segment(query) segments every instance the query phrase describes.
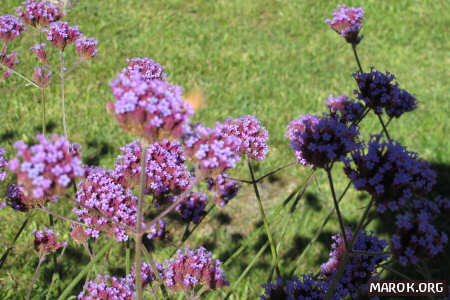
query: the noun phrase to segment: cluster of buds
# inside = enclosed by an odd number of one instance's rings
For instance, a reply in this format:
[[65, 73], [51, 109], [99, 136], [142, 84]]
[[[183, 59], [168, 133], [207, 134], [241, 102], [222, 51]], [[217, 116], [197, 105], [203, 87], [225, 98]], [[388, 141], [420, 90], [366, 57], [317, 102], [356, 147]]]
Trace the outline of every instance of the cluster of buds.
[[98, 44], [97, 40], [93, 38], [89, 38], [81, 37], [76, 40], [75, 44], [75, 48], [76, 52], [81, 58], [85, 59], [89, 59], [97, 55], [98, 53], [98, 49], [97, 51], [96, 47]]
[[326, 116], [322, 117], [311, 115], [302, 115], [298, 119], [291, 121], [287, 127], [286, 137], [291, 140], [291, 145], [299, 163], [305, 166], [310, 166], [316, 168], [329, 168], [334, 161], [347, 161], [346, 157], [348, 153], [358, 148], [361, 145], [357, 141], [359, 133], [354, 126], [347, 127], [347, 125], [338, 121], [334, 118]]
[[67, 22], [58, 21], [58, 22], [51, 23], [48, 29], [47, 28], [43, 30], [47, 36], [47, 40], [55, 47], [61, 51], [65, 50], [65, 47], [73, 43], [83, 35], [79, 30], [78, 26], [71, 27]]
[[16, 38], [25, 31], [25, 28], [23, 24], [16, 16], [12, 15], [2, 15], [4, 16], [0, 16], [0, 40], [1, 40], [5, 43], [13, 40]]
[[47, 70], [44, 66], [40, 67], [36, 67], [32, 76], [34, 82], [41, 88], [45, 88], [49, 86], [51, 78], [51, 72]]
[[263, 285], [264, 290], [264, 294], [259, 298], [263, 300], [297, 299], [320, 300], [325, 296], [325, 286], [323, 281], [313, 279], [313, 274], [301, 274], [301, 281], [298, 277], [294, 276], [292, 280], [283, 280], [280, 278], [276, 278], [276, 283], [267, 283]]
[[335, 98], [330, 94], [328, 99], [324, 101], [325, 104], [329, 110], [329, 115], [346, 124], [356, 123], [359, 119], [363, 113], [364, 107], [361, 103], [354, 101], [350, 99], [345, 95], [338, 96]]
[[67, 242], [62, 243], [58, 242], [59, 233], [53, 231], [52, 229], [45, 228], [42, 230], [33, 231], [34, 237], [35, 235], [34, 242], [34, 247], [36, 251], [40, 254], [48, 254], [66, 246]]
[[64, 11], [45, 0], [38, 1], [32, 0], [28, 0], [23, 3], [25, 7], [19, 6], [16, 11], [18, 15], [25, 23], [34, 27], [43, 27], [47, 26], [51, 23], [58, 21], [65, 15]]
[[363, 13], [364, 15], [364, 10], [361, 8], [347, 8], [346, 5], [338, 5], [338, 8], [335, 9], [333, 13], [333, 20], [327, 19], [324, 21], [329, 24], [332, 29], [337, 33], [344, 37], [347, 42], [356, 45], [362, 40], [363, 36], [358, 36], [364, 20]]
[[[150, 264], [143, 262], [141, 265], [141, 272], [142, 288], [144, 289], [149, 285], [151, 286], [154, 281], [158, 279], [153, 269]], [[131, 268], [130, 273], [127, 275], [126, 279], [129, 284], [132, 288], [134, 290], [135, 290], [136, 268], [134, 264]], [[160, 278], [162, 278], [163, 274], [163, 266], [155, 261], [154, 261], [158, 274], [159, 272]]]
[[48, 60], [47, 55], [45, 48], [46, 44], [44, 43], [40, 43], [42, 44], [37, 44], [30, 48], [30, 49], [42, 64], [44, 65], [48, 64]]
[[24, 195], [19, 185], [18, 185], [14, 183], [14, 184], [9, 185], [6, 192], [4, 196], [6, 201], [5, 202], [6, 206], [9, 206], [15, 210], [24, 212], [28, 210], [30, 206], [27, 202], [27, 198]]
[[145, 230], [148, 232], [147, 237], [149, 239], [158, 239], [163, 240], [167, 237], [168, 233], [166, 230], [166, 227], [167, 223], [164, 219], [160, 219], [159, 221], [152, 225], [150, 227], [148, 230]]
[[232, 199], [236, 196], [241, 186], [237, 181], [229, 179], [227, 174], [222, 174], [224, 175], [219, 175], [215, 178], [207, 178], [206, 181], [208, 185], [208, 190], [213, 191], [213, 201], [217, 204], [223, 207]]
[[12, 52], [8, 54], [7, 55], [7, 50], [5, 47], [0, 54], [0, 65], [5, 66], [3, 67], [7, 68], [5, 72], [2, 77], [3, 81], [4, 80], [8, 79], [12, 72], [11, 70], [15, 68], [16, 64], [20, 61], [17, 59], [18, 53], [16, 52]]
[[128, 66], [122, 70], [122, 74], [129, 76], [133, 73], [140, 73], [146, 81], [159, 80], [166, 81], [166, 75], [163, 71], [164, 67], [159, 64], [152, 59], [146, 57], [142, 58], [136, 57], [137, 58], [127, 59]]
[[17, 141], [13, 146], [18, 150], [17, 157], [9, 162], [9, 169], [13, 172], [17, 174], [18, 182], [22, 189], [27, 204], [30, 208], [35, 206], [42, 205], [51, 200], [56, 200], [57, 196], [61, 196], [70, 185], [74, 183], [76, 177], [84, 176], [84, 171], [78, 150], [64, 137], [53, 134], [49, 140], [43, 135], [36, 135], [37, 144], [30, 146], [21, 141]]
[[205, 194], [197, 192], [192, 192], [186, 197], [177, 205], [176, 210], [182, 215], [183, 219], [189, 222], [197, 223], [200, 221], [201, 217], [205, 215], [206, 213], [205, 209], [208, 202], [208, 198]]
[[108, 275], [98, 275], [96, 280], [90, 281], [85, 284], [82, 292], [78, 295], [77, 300], [97, 300], [112, 299], [131, 300], [136, 299], [136, 295], [135, 290], [132, 285], [129, 284], [128, 280], [124, 278], [120, 278], [112, 277]]

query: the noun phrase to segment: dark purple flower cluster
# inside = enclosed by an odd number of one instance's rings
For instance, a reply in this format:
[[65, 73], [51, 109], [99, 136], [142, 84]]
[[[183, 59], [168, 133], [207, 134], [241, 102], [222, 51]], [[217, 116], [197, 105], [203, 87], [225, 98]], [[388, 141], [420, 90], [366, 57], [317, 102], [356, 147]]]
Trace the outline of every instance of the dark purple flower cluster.
[[8, 160], [4, 157], [5, 151], [5, 149], [0, 147], [0, 182], [4, 180], [6, 176], [6, 172], [5, 169], [8, 165]]
[[[141, 265], [141, 272], [142, 288], [144, 289], [149, 285], [151, 286], [154, 281], [158, 279], [157, 278], [153, 269], [150, 264], [143, 262]], [[126, 279], [129, 285], [131, 286], [132, 290], [135, 290], [136, 273], [135, 269], [136, 269], [134, 264], [131, 268], [130, 274], [127, 275]], [[163, 266], [155, 261], [154, 262], [154, 263], [161, 278], [163, 277]]]
[[330, 94], [328, 99], [324, 101], [325, 105], [326, 105], [330, 112], [330, 116], [331, 116], [342, 122], [347, 124], [351, 124], [359, 119], [365, 107], [360, 103], [354, 101], [350, 99], [345, 95], [338, 96], [335, 98]]
[[67, 22], [58, 21], [60, 22], [55, 22], [50, 24], [49, 28], [42, 30], [47, 34], [47, 39], [53, 46], [62, 51], [64, 51], [65, 47], [75, 42], [78, 38], [82, 37], [82, 33], [79, 30], [78, 26], [71, 27]]
[[40, 1], [27, 0], [27, 1], [23, 3], [24, 7], [19, 6], [16, 11], [18, 15], [25, 23], [35, 27], [41, 27], [48, 26], [50, 23], [58, 21], [65, 15], [64, 11], [50, 3], [44, 0]]
[[0, 40], [1, 40], [5, 43], [13, 40], [19, 36], [19, 35], [25, 31], [25, 28], [23, 24], [16, 16], [12, 15], [2, 15], [4, 16], [0, 16]]
[[198, 169], [205, 178], [212, 177], [214, 178], [228, 170], [235, 167], [240, 158], [237, 152], [241, 143], [240, 139], [234, 136], [225, 134], [221, 129], [223, 125], [218, 123], [215, 129], [206, 127], [202, 124], [191, 125], [188, 131], [183, 137], [186, 153], [198, 166]]
[[160, 239], [162, 240], [166, 238], [168, 234], [166, 230], [166, 227], [167, 223], [164, 219], [160, 219], [159, 221], [154, 224], [148, 229], [146, 231], [148, 232], [147, 237], [149, 239]]
[[300, 164], [317, 168], [329, 168], [334, 161], [346, 161], [346, 155], [360, 146], [357, 140], [359, 133], [355, 127], [349, 127], [333, 118], [325, 116], [321, 117], [313, 115], [302, 115], [298, 119], [291, 121], [287, 127], [286, 137], [291, 140], [291, 145]]
[[292, 280], [288, 280], [284, 281], [280, 278], [276, 278], [276, 283], [267, 283], [263, 285], [264, 290], [265, 288], [264, 294], [260, 296], [260, 299], [265, 300], [288, 300], [299, 299], [318, 300], [322, 299], [325, 295], [324, 288], [324, 282], [313, 278], [313, 274], [302, 274], [300, 279], [295, 276]]
[[21, 211], [23, 212], [28, 210], [29, 209], [29, 205], [28, 205], [25, 197], [19, 185], [15, 184], [12, 184], [7, 187], [7, 190], [4, 196], [6, 205], [11, 207], [12, 208], [17, 211]]
[[244, 155], [252, 159], [261, 161], [265, 159], [268, 149], [267, 143], [268, 137], [267, 130], [263, 127], [258, 119], [249, 115], [236, 119], [230, 118], [224, 121], [222, 125], [218, 126], [218, 129], [222, 131], [226, 135], [234, 136], [240, 139], [240, 144], [237, 151], [239, 155]]
[[189, 291], [193, 290], [197, 287], [201, 286], [207, 290], [212, 289], [214, 290], [220, 288], [229, 284], [221, 270], [219, 260], [213, 260], [210, 252], [207, 252], [205, 248], [201, 247], [196, 250], [185, 249], [184, 254], [180, 249], [177, 253], [177, 256], [165, 262], [164, 266], [165, 268], [163, 276], [167, 287], [171, 290], [176, 291]]
[[186, 221], [196, 223], [200, 221], [201, 217], [205, 215], [206, 213], [205, 209], [208, 202], [208, 198], [205, 194], [198, 192], [191, 192], [188, 196], [184, 198], [176, 208], [176, 209], [182, 216]]
[[[151, 194], [160, 202], [166, 199], [168, 195], [177, 195], [185, 191], [190, 185], [191, 177], [184, 163], [185, 161], [184, 151], [179, 142], [164, 140], [163, 141], [151, 144], [147, 149], [146, 162], [147, 186], [146, 184], [147, 192]], [[122, 148], [115, 164], [115, 169], [119, 182], [126, 187], [131, 188], [139, 184], [141, 168], [140, 166], [142, 154], [141, 143], [137, 140]]]
[[115, 173], [98, 168], [90, 171], [85, 180], [79, 183], [78, 186], [76, 202], [81, 207], [72, 209], [78, 215], [78, 219], [91, 227], [84, 229], [90, 237], [97, 238], [101, 232], [105, 232], [109, 236], [114, 236], [118, 242], [124, 241], [128, 239], [128, 235], [125, 226], [133, 228], [136, 226], [137, 213], [136, 210], [137, 197], [133, 196], [131, 191], [116, 182]]
[[392, 237], [392, 251], [395, 258], [397, 258], [402, 265], [415, 264], [421, 259], [425, 259], [435, 256], [443, 251], [443, 246], [448, 242], [448, 238], [445, 232], [440, 232], [436, 227], [436, 217], [446, 215], [446, 210], [450, 204], [449, 199], [438, 197], [433, 200], [424, 198], [420, 198], [413, 200], [409, 210], [397, 215], [396, 218], [397, 232]]
[[142, 58], [136, 57], [137, 58], [127, 59], [128, 65], [126, 69], [122, 70], [122, 73], [129, 76], [132, 73], [136, 72], [141, 74], [146, 81], [157, 80], [161, 80], [166, 81], [166, 75], [163, 71], [164, 67], [159, 64], [152, 59], [146, 57]]
[[43, 230], [32, 231], [35, 237], [34, 240], [34, 247], [37, 252], [41, 254], [47, 254], [55, 251], [62, 247], [66, 246], [68, 242], [64, 242], [62, 243], [58, 242], [59, 233], [55, 232], [51, 229], [45, 228], [45, 226]]
[[90, 281], [85, 284], [82, 292], [78, 295], [77, 299], [82, 300], [103, 300], [108, 299], [114, 300], [118, 299], [123, 300], [132, 300], [136, 298], [136, 294], [134, 289], [125, 278], [121, 278], [111, 277], [108, 275], [98, 275], [96, 280]]
[[329, 24], [332, 29], [346, 39], [347, 42], [356, 45], [362, 40], [363, 36], [358, 36], [359, 33], [362, 26], [362, 22], [365, 20], [363, 16], [364, 12], [363, 8], [347, 8], [346, 5], [338, 5], [338, 8], [334, 9], [333, 16], [333, 20], [327, 19], [324, 21]]
[[370, 73], [363, 73], [359, 71], [353, 74], [353, 76], [357, 82], [359, 89], [354, 91], [358, 99], [364, 101], [366, 105], [378, 114], [382, 114], [383, 108], [389, 117], [400, 117], [405, 112], [413, 111], [416, 107], [416, 99], [406, 91], [399, 88], [398, 83], [394, 83], [395, 76], [387, 71], [386, 74], [374, 70], [372, 66]]
[[[349, 262], [345, 268], [342, 276], [335, 292], [335, 299], [343, 299], [350, 295], [352, 299], [356, 299], [367, 290], [367, 284], [369, 280], [374, 279], [374, 273], [378, 265], [388, 259], [388, 255], [367, 255], [355, 254], [350, 256]], [[332, 237], [334, 241], [332, 245], [329, 261], [321, 266], [321, 275], [323, 280], [329, 284], [332, 280], [337, 271], [337, 268], [346, 250], [344, 241], [340, 233]], [[374, 236], [372, 232], [368, 233], [363, 230], [359, 235], [353, 247], [353, 250], [376, 253], [383, 252], [388, 243]], [[351, 242], [352, 236], [351, 231], [347, 230], [347, 239]]]
[[7, 55], [7, 50], [5, 47], [0, 54], [0, 64], [9, 69], [3, 74], [2, 79], [4, 80], [8, 79], [12, 72], [11, 70], [15, 68], [16, 64], [20, 61], [17, 59], [18, 53], [16, 52], [12, 52], [8, 54]]
[[81, 58], [85, 59], [89, 59], [97, 55], [98, 53], [98, 49], [97, 51], [96, 47], [98, 44], [97, 40], [93, 38], [89, 38], [81, 37], [76, 40], [75, 44], [75, 48], [76, 52]]
[[49, 86], [50, 85], [51, 75], [52, 73], [49, 71], [43, 66], [41, 67], [36, 67], [34, 70], [32, 77], [33, 80], [39, 87], [44, 88]]
[[165, 139], [175, 139], [180, 137], [183, 133], [184, 128], [189, 122], [189, 118], [193, 113], [192, 106], [183, 100], [181, 87], [172, 85], [166, 81], [156, 80], [148, 81], [141, 73], [134, 72], [129, 75], [121, 73], [110, 83], [116, 101], [107, 103], [108, 110], [116, 119], [121, 128], [143, 137], [150, 143]]
[[241, 186], [237, 181], [229, 179], [225, 174], [223, 175], [219, 175], [215, 178], [207, 178], [206, 181], [208, 184], [208, 190], [211, 190], [213, 193], [213, 201], [219, 205], [223, 207], [232, 199], [236, 196]]
[[27, 204], [30, 208], [38, 205], [42, 205], [58, 196], [63, 195], [66, 189], [74, 182], [76, 177], [84, 176], [84, 171], [78, 150], [63, 136], [53, 134], [49, 140], [43, 135], [36, 135], [37, 144], [30, 146], [21, 141], [17, 141], [13, 146], [18, 150], [17, 157], [9, 162], [9, 169], [18, 175], [18, 184], [23, 187], [23, 191]]
[[396, 211], [400, 207], [404, 206], [408, 200], [415, 194], [423, 194], [430, 191], [436, 180], [436, 173], [430, 169], [429, 164], [418, 157], [417, 153], [407, 151], [400, 143], [392, 141], [389, 143], [381, 140], [381, 135], [372, 135], [368, 143], [367, 149], [358, 149], [352, 153], [353, 168], [349, 162], [344, 170], [347, 175], [352, 181], [356, 189], [367, 191], [374, 198], [378, 211], [382, 213], [388, 208], [392, 211]]
[[47, 45], [44, 43], [40, 43], [42, 44], [37, 44], [30, 48], [30, 49], [35, 55], [41, 63], [45, 65], [48, 64], [47, 54], [44, 47]]

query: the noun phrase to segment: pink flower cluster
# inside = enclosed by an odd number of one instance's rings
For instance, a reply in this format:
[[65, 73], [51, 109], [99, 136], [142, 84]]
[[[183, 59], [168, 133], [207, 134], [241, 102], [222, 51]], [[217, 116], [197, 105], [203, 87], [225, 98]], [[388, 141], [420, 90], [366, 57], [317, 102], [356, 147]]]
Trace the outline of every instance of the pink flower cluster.
[[225, 134], [225, 135], [234, 136], [240, 139], [240, 144], [237, 149], [238, 155], [244, 155], [252, 159], [260, 161], [265, 159], [268, 149], [267, 143], [268, 137], [267, 130], [263, 127], [258, 119], [249, 115], [234, 120], [230, 118], [224, 121], [222, 125], [217, 128]]
[[[146, 163], [147, 185], [146, 183], [147, 192], [151, 194], [160, 202], [166, 199], [169, 194], [173, 195], [177, 195], [189, 188], [191, 177], [184, 163], [185, 161], [184, 151], [179, 142], [164, 140], [152, 144], [147, 148]], [[142, 150], [140, 141], [136, 140], [122, 148], [115, 164], [115, 169], [119, 182], [126, 187], [131, 188], [139, 184], [141, 170], [140, 163], [141, 165]]]
[[78, 295], [77, 299], [82, 300], [103, 300], [107, 299], [116, 300], [131, 300], [136, 299], [136, 294], [133, 288], [125, 278], [120, 278], [112, 277], [108, 275], [98, 275], [96, 280], [90, 281], [85, 284], [82, 292]]
[[24, 7], [19, 6], [16, 11], [18, 15], [25, 23], [30, 25], [34, 27], [41, 27], [48, 26], [50, 23], [58, 21], [64, 16], [65, 16], [65, 12], [47, 1], [44, 0], [40, 1], [27, 0], [27, 1], [23, 3]]
[[55, 232], [51, 229], [45, 228], [45, 226], [43, 230], [32, 231], [35, 237], [34, 240], [34, 247], [35, 249], [38, 253], [47, 254], [55, 251], [62, 247], [66, 246], [68, 242], [64, 242], [62, 243], [58, 242], [59, 233]]
[[47, 70], [44, 66], [40, 67], [36, 67], [32, 76], [33, 80], [36, 84], [42, 88], [49, 86], [51, 78], [51, 72]]
[[107, 107], [110, 112], [116, 119], [122, 129], [129, 131], [144, 138], [151, 143], [165, 139], [175, 139], [180, 137], [193, 112], [191, 105], [183, 100], [181, 88], [173, 85], [165, 81], [157, 80], [148, 81], [141, 73], [133, 72], [128, 75], [121, 73], [110, 83], [116, 101], [108, 103]]
[[64, 137], [53, 134], [49, 140], [43, 135], [36, 135], [37, 144], [30, 146], [21, 141], [17, 141], [13, 146], [18, 150], [17, 157], [9, 162], [9, 169], [13, 172], [17, 174], [18, 182], [23, 188], [23, 192], [25, 196], [27, 204], [31, 207], [45, 204], [46, 201], [53, 200], [58, 196], [62, 195], [69, 186], [74, 183], [76, 177], [84, 176], [84, 171], [78, 150]]
[[338, 5], [338, 9], [334, 9], [333, 18], [332, 20], [326, 18], [325, 22], [329, 24], [332, 29], [346, 39], [346, 41], [355, 45], [359, 43], [364, 36], [359, 37], [358, 35], [360, 30], [362, 26], [362, 22], [365, 20], [363, 16], [364, 12], [363, 8], [347, 8], [346, 5]]
[[166, 285], [170, 290], [177, 291], [189, 291], [193, 290], [197, 287], [203, 286], [206, 289], [217, 289], [229, 284], [224, 275], [220, 267], [221, 262], [218, 260], [214, 261], [211, 256], [211, 252], [207, 252], [205, 248], [201, 247], [196, 250], [185, 249], [184, 253], [179, 249], [176, 257], [165, 262], [164, 267], [165, 267], [163, 279], [165, 280]]
[[4, 16], [0, 16], [0, 40], [1, 40], [5, 43], [13, 40], [19, 36], [19, 35], [25, 31], [25, 28], [23, 24], [16, 16], [12, 15], [2, 15]]
[[91, 227], [83, 229], [90, 237], [97, 238], [101, 232], [105, 232], [110, 236], [114, 236], [118, 242], [125, 241], [128, 239], [127, 231], [122, 224], [132, 228], [136, 226], [137, 213], [136, 210], [137, 197], [133, 196], [131, 191], [126, 189], [116, 182], [114, 173], [99, 168], [90, 170], [85, 180], [79, 183], [78, 186], [76, 202], [81, 207], [72, 209], [78, 215], [78, 219]]
[[[16, 65], [19, 61], [17, 58], [18, 54], [17, 52], [12, 52], [9, 54], [7, 54], [7, 50], [5, 47], [2, 52], [0, 54], [0, 64], [9, 69], [14, 69]], [[11, 70], [6, 70], [2, 77], [3, 81], [4, 80], [8, 79], [12, 72]]]
[[41, 63], [45, 65], [48, 64], [47, 54], [44, 48], [47, 45], [44, 43], [40, 43], [42, 44], [37, 44], [30, 48], [30, 49], [35, 55]]
[[128, 76], [132, 73], [139, 73], [143, 76], [145, 81], [157, 80], [161, 80], [166, 81], [166, 75], [163, 71], [164, 67], [159, 64], [152, 59], [146, 57], [142, 58], [136, 57], [137, 58], [127, 59], [128, 64], [127, 68], [122, 70], [122, 74], [128, 75]]
[[76, 52], [80, 57], [85, 59], [89, 59], [97, 55], [98, 53], [98, 49], [97, 51], [96, 47], [98, 44], [97, 40], [93, 38], [89, 38], [81, 37], [76, 40], [75, 45]]
[[8, 162], [6, 158], [4, 157], [5, 149], [0, 147], [0, 182], [5, 180], [6, 175], [6, 171], [4, 171], [8, 164]]
[[82, 33], [79, 30], [78, 26], [71, 27], [67, 22], [58, 21], [58, 22], [51, 23], [48, 29], [47, 28], [43, 30], [47, 34], [47, 39], [53, 46], [62, 51], [64, 50], [66, 46], [71, 44], [75, 42], [78, 38], [82, 37]]

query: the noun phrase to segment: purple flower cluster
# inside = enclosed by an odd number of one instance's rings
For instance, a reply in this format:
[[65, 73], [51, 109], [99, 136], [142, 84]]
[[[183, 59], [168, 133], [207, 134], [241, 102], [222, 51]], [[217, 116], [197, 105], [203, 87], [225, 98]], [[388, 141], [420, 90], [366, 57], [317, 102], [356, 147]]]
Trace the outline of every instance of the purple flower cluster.
[[147, 238], [150, 239], [160, 239], [162, 240], [166, 238], [168, 234], [166, 230], [166, 227], [167, 223], [164, 219], [160, 219], [159, 221], [154, 224], [147, 230], [145, 231], [150, 232], [147, 234]]
[[374, 70], [372, 66], [370, 73], [362, 73], [359, 71], [353, 74], [353, 76], [357, 82], [359, 89], [354, 91], [358, 99], [364, 101], [366, 105], [378, 114], [382, 114], [383, 108], [388, 116], [398, 118], [405, 112], [413, 111], [416, 107], [416, 99], [406, 91], [399, 88], [398, 83], [394, 83], [395, 76], [387, 71], [386, 74]]
[[201, 217], [205, 215], [206, 213], [205, 209], [208, 202], [208, 198], [205, 194], [198, 192], [191, 192], [188, 196], [184, 198], [176, 208], [176, 209], [182, 216], [186, 221], [196, 223], [200, 221]]
[[137, 58], [127, 59], [128, 65], [126, 69], [122, 70], [122, 73], [129, 76], [133, 73], [140, 73], [146, 81], [159, 80], [166, 81], [166, 75], [163, 71], [164, 67], [159, 64], [152, 59], [146, 57], [142, 58], [136, 57]]
[[116, 119], [121, 128], [143, 137], [150, 143], [165, 139], [175, 139], [180, 137], [183, 133], [183, 129], [189, 121], [189, 117], [193, 114], [192, 106], [183, 100], [181, 87], [172, 85], [166, 81], [156, 80], [149, 81], [140, 73], [134, 72], [128, 75], [121, 73], [110, 83], [116, 101], [107, 103], [107, 107], [109, 111]]
[[0, 16], [0, 40], [1, 40], [5, 43], [9, 41], [11, 41], [18, 37], [19, 35], [25, 31], [25, 28], [23, 24], [16, 16], [12, 15], [2, 15], [4, 16]]
[[7, 190], [4, 196], [6, 201], [5, 202], [7, 206], [9, 206], [15, 210], [24, 212], [28, 210], [29, 206], [25, 197], [19, 185], [15, 184], [12, 184], [7, 187]]
[[7, 68], [11, 70], [6, 70], [2, 77], [3, 80], [5, 80], [9, 78], [9, 77], [12, 73], [11, 69], [14, 69], [16, 65], [19, 61], [17, 58], [18, 54], [17, 52], [12, 52], [8, 54], [7, 55], [7, 50], [5, 47], [0, 54], [0, 64]]
[[6, 171], [4, 171], [7, 166], [8, 166], [8, 162], [6, 158], [4, 157], [5, 151], [5, 149], [0, 147], [0, 182], [5, 180], [6, 175]]
[[[179, 142], [164, 140], [163, 141], [151, 144], [147, 149], [146, 162], [147, 186], [146, 184], [147, 192], [151, 194], [160, 202], [166, 199], [169, 194], [174, 195], [180, 194], [190, 186], [190, 175], [184, 163], [185, 161], [184, 151]], [[139, 180], [141, 169], [140, 167], [142, 154], [141, 143], [137, 140], [122, 148], [115, 164], [115, 169], [119, 182], [126, 187], [131, 188], [139, 184]]]
[[326, 105], [330, 112], [330, 116], [331, 116], [342, 122], [347, 124], [351, 124], [359, 119], [364, 109], [364, 107], [361, 103], [353, 101], [345, 95], [338, 96], [335, 98], [330, 94], [328, 99], [324, 101], [325, 105]]
[[56, 7], [52, 4], [44, 0], [40, 1], [27, 0], [27, 1], [23, 3], [24, 7], [19, 6], [16, 11], [18, 15], [25, 23], [35, 27], [43, 27], [48, 25], [53, 22], [59, 21], [64, 15], [65, 17], [65, 12], [58, 7]]
[[333, 20], [327, 19], [324, 21], [329, 24], [332, 29], [346, 39], [347, 42], [356, 45], [362, 40], [363, 36], [358, 36], [360, 30], [362, 26], [362, 22], [365, 20], [363, 16], [364, 12], [363, 8], [347, 8], [346, 5], [338, 5], [338, 8], [334, 9], [333, 16]]
[[352, 181], [356, 189], [367, 191], [374, 198], [378, 211], [382, 213], [388, 208], [392, 211], [396, 211], [400, 207], [404, 206], [408, 200], [415, 194], [423, 194], [430, 191], [436, 180], [436, 173], [430, 169], [429, 164], [418, 157], [417, 153], [407, 151], [400, 143], [392, 141], [389, 143], [381, 140], [381, 135], [372, 135], [368, 143], [366, 154], [364, 149], [359, 149], [352, 153], [353, 168], [349, 162], [344, 170], [347, 175]]
[[109, 275], [98, 275], [96, 280], [90, 281], [85, 284], [82, 292], [78, 295], [77, 299], [82, 300], [102, 300], [109, 299], [113, 300], [117, 299], [124, 300], [132, 300], [136, 298], [136, 294], [134, 289], [132, 285], [130, 285], [127, 279], [123, 278], [110, 277]]
[[208, 185], [208, 190], [211, 190], [213, 193], [213, 201], [219, 205], [223, 207], [232, 199], [236, 196], [241, 186], [237, 181], [229, 179], [226, 174], [222, 174], [224, 175], [219, 175], [215, 178], [207, 178], [206, 181]]
[[13, 146], [18, 150], [17, 157], [9, 162], [9, 169], [13, 172], [17, 174], [19, 184], [23, 187], [23, 191], [27, 204], [31, 207], [38, 205], [43, 205], [46, 201], [55, 200], [55, 197], [62, 195], [69, 186], [74, 182], [76, 177], [84, 176], [84, 171], [78, 150], [64, 137], [53, 134], [49, 140], [43, 135], [36, 135], [37, 144], [30, 146], [21, 141], [17, 141]]
[[234, 136], [225, 134], [221, 129], [223, 125], [218, 123], [215, 129], [206, 127], [202, 124], [191, 125], [188, 131], [183, 137], [186, 153], [198, 166], [200, 173], [207, 178], [212, 177], [214, 178], [228, 170], [235, 167], [240, 158], [237, 152], [241, 143], [240, 139]]
[[41, 63], [45, 65], [48, 64], [47, 54], [44, 47], [47, 45], [44, 43], [40, 43], [42, 44], [37, 44], [30, 48], [30, 49], [35, 55]]
[[252, 159], [261, 161], [265, 159], [268, 149], [267, 143], [268, 137], [267, 130], [263, 127], [258, 119], [249, 115], [236, 119], [230, 118], [224, 121], [222, 125], [217, 127], [226, 135], [234, 136], [240, 139], [240, 144], [237, 150], [238, 154], [247, 156]]
[[[144, 289], [149, 285], [151, 286], [152, 284], [157, 278], [153, 269], [150, 264], [143, 262], [141, 265], [141, 272], [142, 288]], [[136, 268], [134, 264], [131, 268], [130, 274], [127, 275], [126, 280], [133, 290], [135, 290], [135, 289]], [[161, 278], [163, 277], [163, 266], [155, 261], [154, 262], [154, 263]]]
[[58, 21], [60, 22], [55, 22], [50, 24], [49, 28], [42, 30], [47, 34], [47, 39], [53, 46], [62, 51], [64, 51], [65, 47], [73, 43], [83, 35], [79, 30], [78, 26], [71, 27], [67, 22]]
[[444, 231], [440, 232], [436, 227], [436, 217], [446, 215], [446, 210], [450, 204], [449, 199], [437, 197], [434, 201], [424, 198], [420, 198], [413, 200], [410, 209], [396, 216], [396, 221], [397, 231], [392, 237], [392, 251], [395, 258], [397, 258], [402, 265], [415, 264], [421, 259], [429, 258], [443, 252], [443, 247], [448, 241], [448, 237]]
[[202, 286], [207, 290], [212, 289], [214, 290], [220, 288], [229, 284], [221, 270], [219, 260], [213, 260], [210, 252], [207, 252], [205, 248], [201, 247], [196, 250], [185, 249], [184, 253], [179, 249], [176, 257], [171, 259], [164, 264], [165, 270], [164, 269], [163, 279], [170, 290], [177, 291], [189, 291], [193, 290], [197, 287]]
[[64, 242], [62, 243], [58, 242], [59, 233], [55, 232], [51, 229], [45, 228], [45, 226], [43, 230], [32, 231], [35, 237], [34, 240], [34, 247], [37, 252], [41, 254], [47, 254], [55, 251], [62, 247], [66, 246], [68, 242]]
[[360, 146], [357, 140], [359, 133], [355, 127], [349, 127], [333, 118], [325, 116], [321, 117], [313, 115], [302, 115], [298, 119], [291, 121], [287, 127], [286, 137], [291, 140], [291, 145], [299, 163], [305, 166], [311, 166], [315, 168], [329, 168], [334, 161], [346, 161], [346, 155]]
[[98, 49], [97, 51], [96, 47], [98, 44], [97, 40], [93, 38], [89, 38], [81, 37], [76, 40], [75, 45], [76, 52], [81, 58], [85, 59], [89, 59], [97, 55], [98, 53]]
[[284, 300], [299, 299], [318, 300], [322, 299], [325, 295], [324, 288], [324, 282], [317, 280], [313, 279], [313, 274], [301, 274], [302, 280], [295, 276], [292, 280], [288, 280], [284, 281], [280, 278], [276, 278], [276, 283], [267, 283], [263, 285], [264, 290], [265, 288], [264, 294], [260, 296], [260, 300]]
[[45, 68], [44, 66], [40, 67], [36, 67], [32, 76], [33, 81], [40, 87], [43, 88], [47, 87], [50, 85], [51, 75], [52, 73]]
[[76, 202], [81, 207], [72, 209], [78, 215], [78, 219], [91, 227], [84, 229], [90, 237], [97, 238], [101, 232], [105, 232], [109, 237], [114, 236], [118, 242], [127, 241], [128, 237], [125, 225], [132, 228], [136, 226], [137, 213], [136, 210], [137, 197], [133, 196], [131, 191], [116, 182], [115, 173], [98, 168], [89, 172], [84, 181], [80, 182], [78, 186]]

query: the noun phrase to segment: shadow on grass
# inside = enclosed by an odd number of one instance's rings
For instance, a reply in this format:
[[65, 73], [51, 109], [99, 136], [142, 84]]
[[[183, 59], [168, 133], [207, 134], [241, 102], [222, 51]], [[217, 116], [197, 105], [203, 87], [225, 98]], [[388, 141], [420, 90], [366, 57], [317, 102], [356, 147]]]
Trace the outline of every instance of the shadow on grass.
[[113, 147], [105, 141], [91, 140], [86, 143], [88, 144], [87, 145], [86, 150], [87, 152], [83, 158], [84, 163], [91, 166], [99, 166], [100, 160], [107, 155], [112, 152]]

